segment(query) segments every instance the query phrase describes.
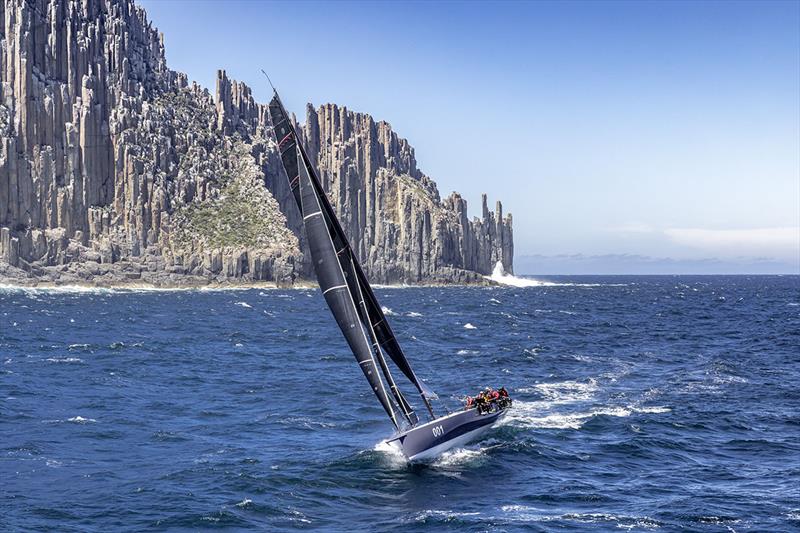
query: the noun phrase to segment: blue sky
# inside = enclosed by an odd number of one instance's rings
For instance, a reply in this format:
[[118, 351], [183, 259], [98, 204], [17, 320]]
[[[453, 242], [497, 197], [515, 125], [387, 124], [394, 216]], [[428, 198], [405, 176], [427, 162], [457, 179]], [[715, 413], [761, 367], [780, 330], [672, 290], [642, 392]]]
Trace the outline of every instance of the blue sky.
[[800, 273], [800, 2], [555, 2], [513, 3], [443, 2], [374, 3], [142, 0], [155, 26], [165, 33], [168, 64], [212, 90], [217, 68], [225, 68], [230, 76], [250, 84], [259, 100], [266, 101], [270, 92], [258, 69], [267, 69], [290, 110], [302, 115], [305, 103], [333, 102], [387, 121], [415, 147], [419, 168], [436, 180], [443, 196], [456, 189], [469, 200], [471, 214], [479, 214], [481, 192], [513, 213], [518, 273], [538, 272], [536, 256], [597, 256], [593, 269], [603, 257], [638, 256], [668, 260], [670, 266], [714, 260], [721, 270], [750, 270], [755, 261], [776, 272]]

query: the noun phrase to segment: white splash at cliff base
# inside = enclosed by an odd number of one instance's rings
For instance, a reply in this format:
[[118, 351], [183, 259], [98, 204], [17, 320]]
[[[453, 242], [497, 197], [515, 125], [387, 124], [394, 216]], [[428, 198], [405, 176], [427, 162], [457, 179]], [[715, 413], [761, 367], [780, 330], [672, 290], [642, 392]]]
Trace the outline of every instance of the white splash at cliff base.
[[557, 284], [549, 282], [537, 281], [537, 280], [522, 278], [506, 273], [501, 261], [498, 261], [495, 266], [491, 275], [489, 276], [483, 276], [487, 279], [503, 285], [518, 287], [529, 287], [552, 286]]

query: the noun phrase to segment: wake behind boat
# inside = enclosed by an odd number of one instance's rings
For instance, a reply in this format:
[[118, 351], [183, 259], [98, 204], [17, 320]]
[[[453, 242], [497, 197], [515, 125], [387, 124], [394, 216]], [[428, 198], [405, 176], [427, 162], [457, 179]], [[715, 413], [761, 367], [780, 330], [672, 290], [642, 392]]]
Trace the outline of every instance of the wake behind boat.
[[[303, 217], [310, 252], [321, 291], [370, 386], [395, 427], [397, 433], [387, 441], [411, 460], [431, 458], [455, 446], [463, 445], [479, 436], [491, 427], [511, 405], [511, 399], [497, 391], [487, 391], [468, 401], [466, 410], [440, 417], [436, 416], [430, 401], [438, 398], [415, 374], [401, 348], [323, 189], [318, 176], [276, 91], [274, 91], [269, 110], [282, 162], [293, 194]], [[422, 423], [394, 380], [386, 359], [386, 355], [418, 391], [431, 419]]]

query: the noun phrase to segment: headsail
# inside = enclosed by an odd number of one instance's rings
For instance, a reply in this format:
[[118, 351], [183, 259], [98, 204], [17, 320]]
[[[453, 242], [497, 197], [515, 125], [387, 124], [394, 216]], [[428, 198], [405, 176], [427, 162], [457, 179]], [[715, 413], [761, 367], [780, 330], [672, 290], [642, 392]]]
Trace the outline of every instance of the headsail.
[[[377, 371], [378, 364], [405, 419], [414, 425], [418, 420], [411, 407], [395, 384], [383, 356], [384, 349], [401, 370], [421, 392], [429, 411], [433, 413], [425, 394], [432, 394], [416, 378], [391, 331], [373, 292], [322, 188], [311, 163], [297, 139], [297, 135], [276, 93], [269, 108], [282, 159], [292, 191], [303, 215], [315, 270], [324, 296], [370, 384], [395, 425], [398, 424], [395, 412], [396, 406], [388, 396]], [[365, 345], [371, 345], [372, 349], [365, 351]]]

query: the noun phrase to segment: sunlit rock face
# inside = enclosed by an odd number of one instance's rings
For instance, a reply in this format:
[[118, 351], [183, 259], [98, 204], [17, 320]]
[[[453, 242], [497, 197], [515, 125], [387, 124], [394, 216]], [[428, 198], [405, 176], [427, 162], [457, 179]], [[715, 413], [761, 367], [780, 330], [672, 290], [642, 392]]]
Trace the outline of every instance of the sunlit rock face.
[[370, 115], [353, 112], [333, 104], [326, 104], [315, 110], [312, 105], [307, 106], [305, 123], [302, 129], [310, 157], [315, 160], [324, 187], [351, 238], [351, 243], [373, 278], [386, 282], [451, 281], [479, 280], [478, 274], [489, 274], [498, 260], [512, 269], [513, 247], [510, 215], [504, 219], [499, 201], [495, 213], [488, 210], [484, 194], [482, 219], [468, 220], [466, 202], [456, 192], [442, 202], [436, 183], [418, 169], [413, 149], [405, 139], [398, 137], [387, 122], [374, 120]]
[[[219, 281], [273, 281], [287, 285], [312, 276], [300, 220], [272, 137], [266, 105], [254, 101], [250, 89], [219, 71], [215, 96], [167, 67], [162, 36], [149, 24], [144, 11], [129, 0], [5, 0], [0, 6], [0, 257], [0, 276], [21, 281], [112, 283], [197, 284]], [[307, 108], [305, 124], [297, 125], [333, 204], [373, 282], [476, 282], [499, 261], [512, 271], [513, 245], [510, 215], [504, 217], [500, 203], [492, 213], [484, 202], [481, 219], [468, 220], [465, 201], [455, 193], [442, 201], [434, 182], [417, 168], [413, 148], [385, 123], [331, 104]]]

